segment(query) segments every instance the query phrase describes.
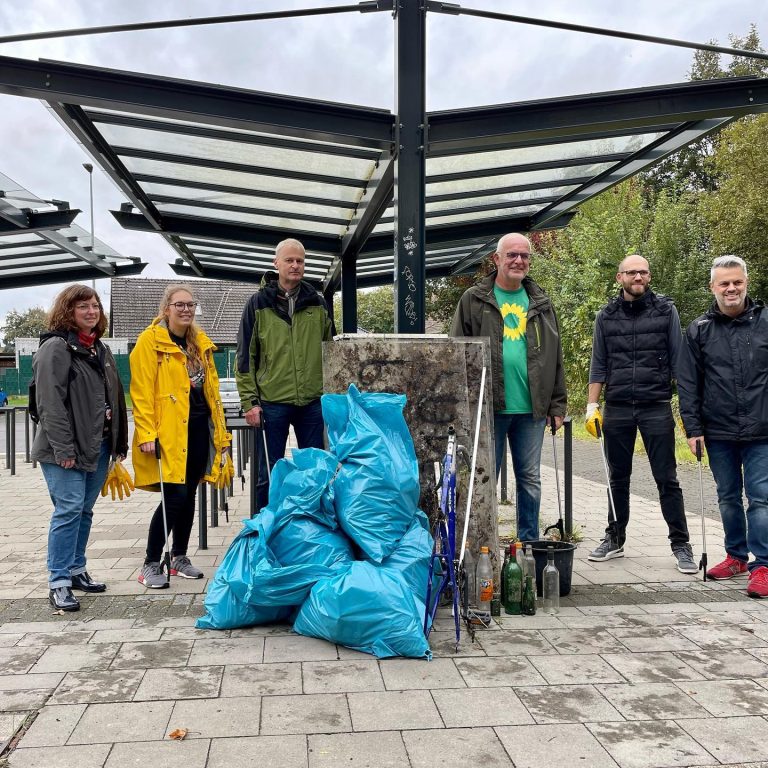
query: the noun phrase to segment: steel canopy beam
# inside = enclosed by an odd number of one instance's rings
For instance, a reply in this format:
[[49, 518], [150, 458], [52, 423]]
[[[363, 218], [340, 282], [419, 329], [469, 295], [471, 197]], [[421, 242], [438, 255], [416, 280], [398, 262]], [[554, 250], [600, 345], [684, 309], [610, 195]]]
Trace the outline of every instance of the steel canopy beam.
[[0, 93], [4, 93], [91, 107], [270, 133], [276, 130], [283, 135], [318, 141], [388, 149], [392, 143], [393, 117], [389, 111], [316, 100], [295, 98], [186, 80], [51, 61], [36, 61], [0, 56]]
[[[6, 275], [0, 272], [0, 277], [3, 289], [21, 288], [75, 281], [83, 281], [104, 278], [103, 272], [84, 264], [69, 268], [65, 265], [58, 265], [51, 269], [40, 273], [26, 270], [21, 274], [15, 275]], [[140, 274], [146, 266], [146, 263], [136, 263], [124, 265], [115, 266], [115, 272], [112, 276], [126, 276]]]
[[37, 212], [30, 209], [19, 209], [0, 198], [0, 235], [37, 233], [45, 231], [65, 228], [71, 225], [80, 210], [76, 209], [41, 211]]
[[[287, 237], [300, 237], [307, 251], [337, 254], [341, 243], [340, 238], [272, 227], [252, 226], [243, 224], [216, 222], [183, 215], [163, 214], [160, 221], [163, 234], [225, 241], [240, 242], [273, 247]], [[111, 212], [120, 225], [129, 230], [149, 232], [157, 231], [143, 215], [122, 210]]]
[[768, 111], [768, 78], [745, 77], [703, 81], [645, 88], [459, 110], [429, 113], [429, 148], [439, 150], [471, 151], [488, 144], [547, 139], [607, 131], [634, 129], [639, 133], [646, 127], [665, 122], [680, 123], [716, 117], [740, 117], [747, 114]]

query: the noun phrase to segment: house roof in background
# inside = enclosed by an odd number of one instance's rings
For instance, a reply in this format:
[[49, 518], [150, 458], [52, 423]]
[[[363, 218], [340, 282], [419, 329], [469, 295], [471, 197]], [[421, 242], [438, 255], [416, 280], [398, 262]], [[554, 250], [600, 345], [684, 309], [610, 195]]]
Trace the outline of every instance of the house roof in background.
[[[187, 283], [193, 290], [194, 295], [199, 304], [196, 321], [216, 345], [233, 345], [237, 343], [237, 334], [244, 305], [257, 288], [254, 284], [222, 280], [194, 280]], [[168, 285], [183, 283], [181, 279], [152, 279], [112, 278], [111, 283], [110, 332], [113, 337], [128, 337], [132, 343], [157, 315], [157, 309], [163, 293]]]

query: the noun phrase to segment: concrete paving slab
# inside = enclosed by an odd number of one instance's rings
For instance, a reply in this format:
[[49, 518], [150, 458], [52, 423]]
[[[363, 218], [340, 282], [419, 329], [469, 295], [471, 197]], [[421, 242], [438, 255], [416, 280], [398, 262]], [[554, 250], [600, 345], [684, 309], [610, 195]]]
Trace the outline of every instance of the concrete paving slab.
[[64, 631], [60, 632], [28, 632], [16, 643], [16, 647], [80, 644], [88, 643], [95, 634], [93, 631]]
[[680, 634], [694, 642], [702, 648], [717, 649], [768, 647], [768, 641], [760, 637], [751, 625], [707, 626], [686, 627], [679, 630]]
[[72, 732], [85, 711], [86, 704], [77, 704], [75, 705], [50, 705], [43, 707], [23, 737], [23, 747], [63, 746], [68, 740]]
[[410, 768], [410, 763], [401, 734], [396, 731], [373, 733], [329, 734], [308, 735], [309, 768]]
[[89, 704], [70, 737], [68, 744], [92, 744], [124, 742], [128, 743], [163, 739], [174, 702], [166, 701], [154, 702]]
[[429, 691], [417, 690], [403, 691], [371, 692], [351, 693], [347, 695], [353, 731], [382, 731], [436, 728], [443, 728], [443, 723]]
[[[384, 681], [379, 666], [379, 662], [373, 659], [369, 660], [353, 660], [324, 661], [304, 662], [302, 665], [303, 693], [341, 693], [361, 691], [380, 691], [385, 689]], [[454, 666], [453, 671], [459, 681], [459, 685], [465, 687]], [[393, 660], [382, 665], [382, 670], [391, 666]], [[400, 686], [403, 687], [432, 687], [422, 685]]]
[[255, 736], [259, 734], [259, 724], [261, 707], [259, 697], [232, 697], [228, 698], [216, 698], [192, 699], [176, 702], [166, 729], [166, 735], [178, 728], [188, 729], [187, 739], [200, 739], [230, 737]]
[[568, 768], [572, 766], [583, 766], [590, 768], [617, 768], [617, 764], [584, 725], [523, 725], [510, 727], [498, 727], [494, 729], [507, 752], [512, 758], [516, 768]]
[[[454, 663], [469, 687], [489, 687], [519, 685], [538, 685], [544, 683], [544, 679], [532, 662], [538, 657], [524, 658], [511, 658], [501, 657], [483, 658], [479, 657], [458, 659]], [[545, 657], [554, 661], [557, 657]]]
[[201, 739], [187, 739], [183, 741], [147, 742], [141, 742], [129, 744], [116, 744], [111, 751], [104, 768], [145, 768], [152, 765], [171, 766], [182, 765], [186, 768], [205, 768], [208, 756], [209, 741]]
[[24, 712], [0, 712], [0, 753], [4, 749], [6, 744], [21, 726], [24, 721], [31, 713], [24, 710]]
[[679, 721], [678, 725], [688, 733], [715, 757], [724, 762], [751, 762], [768, 760], [768, 741], [765, 737], [766, 721], [760, 717], [725, 717], [721, 718], [698, 719]]
[[211, 740], [207, 768], [279, 768], [308, 768], [307, 737], [302, 735], [274, 736], [227, 738], [216, 738]]
[[434, 659], [430, 662], [416, 659], [387, 659], [380, 663], [381, 672], [387, 690], [422, 689], [466, 688], [466, 684], [452, 659]]
[[[588, 684], [624, 682], [624, 678], [610, 665], [598, 655], [575, 655], [550, 657], [532, 656], [529, 660], [549, 685], [570, 684]], [[523, 681], [517, 680], [518, 686]]]
[[221, 696], [225, 697], [242, 696], [257, 696], [275, 694], [279, 695], [298, 694], [302, 693], [302, 672], [300, 662], [290, 663], [260, 664], [252, 665], [225, 665], [221, 688]]
[[715, 650], [687, 651], [675, 653], [679, 658], [702, 675], [706, 679], [724, 679], [768, 677], [768, 664], [740, 650], [728, 651], [719, 649]]
[[[505, 631], [485, 634], [478, 638], [478, 642], [488, 656], [530, 655], [555, 655], [559, 652], [545, 637], [540, 631], [533, 630]], [[587, 616], [582, 618], [588, 620]]]
[[642, 627], [624, 628], [618, 627], [611, 629], [611, 633], [629, 650], [635, 652], [655, 652], [685, 650], [697, 650], [697, 645], [669, 627]]
[[[668, 720], [686, 718], [707, 717], [709, 713], [689, 697], [681, 692], [680, 688], [671, 683], [634, 683], [632, 684], [608, 684], [600, 687], [601, 694], [628, 720]], [[605, 720], [608, 718], [593, 718], [597, 720]]]
[[62, 672], [106, 669], [110, 664], [119, 650], [119, 644], [115, 643], [87, 645], [56, 645], [47, 647], [33, 667], [32, 671], [37, 673], [50, 672]]
[[[325, 733], [351, 731], [350, 712], [346, 697], [342, 694], [305, 694], [298, 696], [262, 696], [262, 723], [261, 734], [266, 735]], [[349, 696], [382, 696], [387, 694], [373, 693], [360, 693]], [[393, 730], [390, 728], [364, 730]]]
[[535, 687], [515, 687], [515, 692], [538, 724], [568, 723], [621, 720], [625, 718], [591, 685], [559, 685], [561, 686]]
[[207, 640], [203, 639], [193, 641], [193, 647], [187, 663], [190, 666], [201, 666], [235, 664], [255, 664], [262, 663], [264, 652], [264, 637], [254, 637], [253, 638], [235, 639], [224, 638]]
[[768, 691], [752, 680], [725, 680], [693, 681], [689, 683], [676, 683], [681, 689], [713, 715], [717, 717], [726, 717], [740, 714], [745, 715], [768, 715]]
[[707, 762], [712, 762], [712, 756], [673, 721], [641, 721], [628, 723], [596, 723], [586, 724], [589, 729], [600, 741], [603, 746], [622, 768], [673, 768], [677, 766], [697, 766]]
[[130, 638], [131, 642], [138, 642], [159, 641], [164, 630], [161, 628], [134, 628], [127, 630], [123, 628], [117, 629], [105, 629], [96, 631], [89, 642], [92, 643], [118, 643]]
[[134, 701], [205, 698], [218, 696], [223, 670], [222, 666], [197, 667], [148, 669], [143, 673], [143, 677], [134, 697]]
[[287, 635], [269, 636], [262, 638], [253, 637], [254, 644], [259, 641], [263, 644], [264, 652], [264, 663], [275, 662], [306, 661], [337, 660], [338, 656], [335, 644], [320, 639], [293, 634]]
[[67, 704], [132, 701], [142, 679], [145, 671], [119, 670], [89, 670], [91, 671], [73, 672], [67, 673], [48, 701], [52, 704]]
[[676, 654], [669, 652], [655, 652], [651, 653], [613, 654], [603, 654], [602, 658], [621, 674], [628, 681], [632, 683], [644, 683], [665, 682], [669, 680], [699, 680], [704, 679], [703, 675], [688, 665]]
[[617, 638], [606, 630], [574, 629], [565, 629], [542, 630], [543, 637], [551, 643], [560, 654], [590, 654], [620, 652], [628, 650]]
[[60, 683], [63, 678], [65, 673], [47, 673], [45, 674], [23, 674], [0, 675], [0, 691], [20, 690], [29, 689], [48, 689], [52, 690]]
[[19, 712], [36, 710], [43, 706], [50, 694], [50, 689], [31, 689], [4, 691], [0, 698], [2, 702], [2, 711], [9, 712]]
[[432, 695], [446, 728], [478, 727], [485, 726], [524, 724], [532, 724], [534, 721], [527, 709], [523, 705], [512, 688], [502, 688], [450, 689], [433, 691]]
[[9, 768], [102, 768], [112, 745], [106, 744], [78, 746], [27, 748], [23, 747], [15, 750], [10, 757], [8, 764]]
[[23, 633], [6, 633], [4, 634], [0, 634], [0, 648], [15, 646], [18, 642], [24, 635]]
[[403, 737], [412, 768], [434, 768], [435, 756], [441, 754], [450, 755], [450, 761], [457, 765], [466, 766], [478, 764], [488, 768], [507, 768], [514, 765], [492, 728], [477, 728], [467, 729], [455, 728], [447, 731], [438, 731], [432, 730], [403, 732]]
[[4, 674], [23, 674], [29, 671], [46, 650], [46, 647], [31, 646], [33, 647], [20, 647], [0, 648], [0, 673]]
[[192, 641], [163, 641], [151, 642], [124, 642], [110, 665], [110, 669], [145, 669], [155, 667], [170, 667], [185, 666], [192, 649]]

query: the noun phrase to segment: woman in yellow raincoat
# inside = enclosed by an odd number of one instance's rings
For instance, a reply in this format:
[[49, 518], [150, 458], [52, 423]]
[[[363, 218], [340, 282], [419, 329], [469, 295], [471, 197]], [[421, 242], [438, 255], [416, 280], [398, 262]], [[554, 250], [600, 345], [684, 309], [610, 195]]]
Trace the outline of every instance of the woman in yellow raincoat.
[[[170, 574], [193, 579], [202, 578], [204, 574], [189, 561], [187, 550], [193, 523], [196, 492], [201, 480], [220, 485], [231, 476], [231, 459], [226, 452], [232, 437], [227, 431], [219, 393], [219, 382], [213, 359], [214, 344], [194, 322], [196, 303], [190, 285], [169, 285], [161, 298], [158, 317], [140, 335], [130, 357], [134, 431], [132, 456], [136, 486], [148, 490], [160, 491], [160, 476], [154, 441], [159, 439], [168, 533], [173, 535], [172, 557]], [[137, 580], [148, 588], [165, 588], [169, 584], [161, 563], [165, 539], [162, 505], [158, 505], [150, 524], [145, 563]]]

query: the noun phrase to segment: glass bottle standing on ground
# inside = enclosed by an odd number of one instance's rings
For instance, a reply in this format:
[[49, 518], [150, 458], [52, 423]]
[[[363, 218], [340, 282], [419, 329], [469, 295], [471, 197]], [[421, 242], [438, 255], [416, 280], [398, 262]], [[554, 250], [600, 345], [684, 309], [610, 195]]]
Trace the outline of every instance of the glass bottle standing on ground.
[[536, 595], [534, 583], [534, 578], [530, 573], [526, 573], [525, 580], [525, 584], [522, 597], [521, 606], [521, 612], [525, 615], [535, 615], [536, 611]]
[[525, 567], [524, 574], [526, 577], [530, 575], [533, 582], [534, 598], [536, 594], [536, 564], [533, 552], [532, 545], [525, 548]]
[[506, 563], [502, 574], [504, 586], [502, 593], [502, 601], [505, 613], [518, 616], [521, 612], [521, 606], [523, 582], [523, 575], [515, 557], [511, 556]]
[[543, 608], [544, 612], [550, 614], [555, 614], [559, 612], [560, 582], [559, 572], [554, 563], [554, 548], [550, 546], [547, 549], [547, 563], [543, 571], [542, 580]]
[[505, 577], [506, 567], [510, 558], [513, 554], [513, 547], [510, 543], [509, 547], [504, 549], [504, 559], [500, 571], [500, 579], [501, 583], [500, 588], [500, 597], [503, 604], [504, 599]]
[[525, 551], [522, 542], [518, 541], [515, 544], [515, 556], [517, 563], [520, 568], [522, 574], [525, 575]]
[[480, 551], [480, 555], [477, 567], [477, 579], [478, 599], [477, 603], [478, 611], [490, 614], [491, 606], [491, 602], [493, 595], [493, 573], [489, 555], [488, 547], [481, 547]]

